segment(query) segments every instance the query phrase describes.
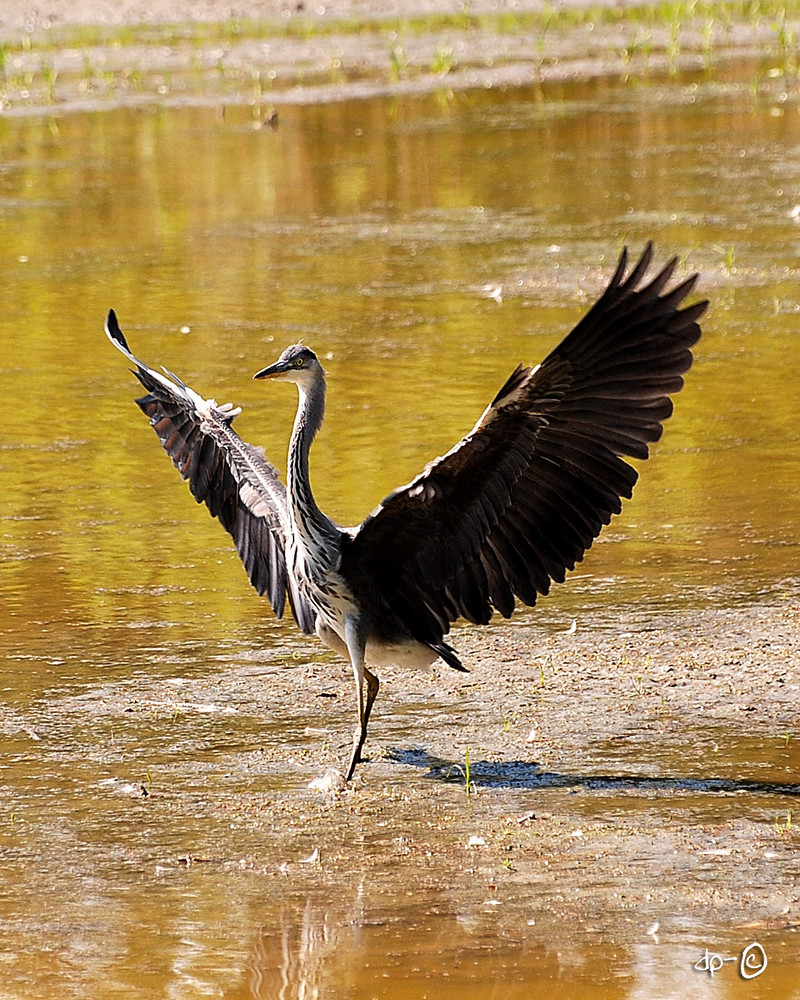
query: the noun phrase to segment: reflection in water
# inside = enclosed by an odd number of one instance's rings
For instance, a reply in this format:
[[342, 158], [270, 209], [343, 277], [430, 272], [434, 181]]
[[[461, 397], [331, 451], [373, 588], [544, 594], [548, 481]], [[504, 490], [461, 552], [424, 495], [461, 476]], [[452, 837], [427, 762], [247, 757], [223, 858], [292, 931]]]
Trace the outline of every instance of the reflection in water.
[[254, 1000], [313, 1000], [330, 995], [326, 990], [326, 984], [331, 982], [338, 944], [343, 936], [352, 934], [352, 921], [343, 920], [340, 914], [335, 912], [330, 902], [323, 903], [308, 897], [303, 904], [282, 907], [279, 912], [277, 927], [261, 928], [248, 963], [249, 991]]
[[244, 995], [250, 1000], [314, 1000], [318, 998], [373, 997], [417, 997], [434, 996], [449, 1000], [462, 996], [465, 988], [477, 997], [519, 1000], [530, 997], [532, 988], [558, 979], [562, 965], [584, 964], [580, 956], [564, 954], [532, 933], [530, 942], [512, 939], [493, 945], [498, 923], [487, 903], [459, 914], [450, 913], [444, 893], [434, 903], [426, 893], [419, 893], [413, 911], [408, 911], [407, 897], [415, 893], [401, 890], [394, 899], [375, 906], [368, 902], [369, 891], [360, 886], [350, 907], [311, 896], [280, 906], [274, 922], [261, 927], [248, 962], [248, 981]]
[[[711, 951], [729, 959], [715, 977], [702, 973], [703, 937], [690, 944], [678, 940], [671, 922], [663, 928], [656, 923], [640, 928], [636, 944], [604, 941], [597, 928], [581, 926], [580, 945], [544, 918], [524, 920], [513, 929], [488, 902], [462, 914], [444, 912], [422, 896], [414, 914], [403, 912], [404, 900], [364, 912], [360, 891], [352, 908], [310, 896], [280, 906], [273, 922], [261, 927], [247, 964], [247, 981], [244, 990], [225, 993], [243, 1000], [337, 1000], [349, 997], [461, 1000], [466, 997], [484, 1000], [530, 1000], [531, 996], [554, 997], [558, 995], [651, 1000], [657, 997], [704, 997], [737, 995], [739, 954], [754, 940], [752, 929], [711, 939]], [[783, 971], [771, 982], [778, 995], [792, 996], [789, 980]]]

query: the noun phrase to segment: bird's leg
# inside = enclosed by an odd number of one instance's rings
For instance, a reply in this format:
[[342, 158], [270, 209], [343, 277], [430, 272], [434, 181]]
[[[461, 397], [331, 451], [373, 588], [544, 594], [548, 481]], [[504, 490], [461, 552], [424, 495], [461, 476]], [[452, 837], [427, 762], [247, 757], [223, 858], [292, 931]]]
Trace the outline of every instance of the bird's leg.
[[367, 687], [366, 696], [366, 701], [364, 713], [364, 730], [367, 727], [373, 705], [378, 693], [380, 685], [379, 678], [364, 666], [364, 675]]
[[368, 722], [372, 707], [378, 692], [379, 686], [379, 679], [364, 666], [364, 678], [366, 682], [366, 698], [359, 702], [359, 722], [354, 731], [353, 738], [353, 749], [345, 780], [350, 780], [358, 763], [362, 760], [361, 752], [366, 738]]
[[379, 689], [379, 679], [365, 667], [365, 642], [362, 631], [357, 621], [349, 617], [345, 624], [345, 640], [355, 679], [358, 716], [358, 723], [354, 731], [352, 754], [345, 778], [348, 782], [352, 778], [355, 768], [361, 759], [361, 753], [366, 737], [367, 727], [373, 704]]

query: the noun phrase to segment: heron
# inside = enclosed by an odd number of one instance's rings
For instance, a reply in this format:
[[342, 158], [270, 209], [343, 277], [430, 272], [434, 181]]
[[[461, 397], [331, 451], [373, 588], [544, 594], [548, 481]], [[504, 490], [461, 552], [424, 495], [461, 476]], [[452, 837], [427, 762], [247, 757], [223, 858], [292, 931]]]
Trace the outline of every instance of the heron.
[[288, 450], [285, 486], [264, 452], [241, 439], [231, 425], [242, 409], [202, 397], [167, 369], [155, 371], [132, 354], [112, 309], [104, 327], [112, 343], [127, 357], [147, 394], [136, 400], [190, 490], [231, 535], [252, 585], [281, 619], [287, 601], [298, 627], [348, 659], [354, 676], [357, 716], [344, 780], [349, 782], [362, 756], [369, 720], [379, 689], [378, 669], [388, 665], [428, 667], [440, 660], [457, 671], [466, 669], [446, 637], [456, 620], [486, 625], [496, 612], [509, 619], [518, 601], [530, 607], [573, 569], [632, 492], [639, 473], [623, 458], [646, 459], [673, 410], [672, 398], [683, 386], [708, 300], [684, 304], [699, 275], [672, 282], [677, 256], [649, 278], [653, 249], [651, 242], [629, 271], [626, 247], [604, 291], [578, 324], [536, 368], [518, 364], [468, 434], [409, 483], [388, 495], [358, 527], [342, 527], [318, 508], [309, 478], [309, 451], [325, 417], [326, 376], [317, 356], [309, 347], [295, 343], [252, 378], [295, 383], [299, 401]]

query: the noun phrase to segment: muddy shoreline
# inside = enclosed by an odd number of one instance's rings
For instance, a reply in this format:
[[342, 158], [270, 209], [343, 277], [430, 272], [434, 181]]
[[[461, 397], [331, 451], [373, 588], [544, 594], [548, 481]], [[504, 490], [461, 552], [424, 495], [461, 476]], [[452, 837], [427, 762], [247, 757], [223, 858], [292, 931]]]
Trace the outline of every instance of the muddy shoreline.
[[[377, 878], [399, 866], [447, 891], [464, 880], [512, 908], [534, 890], [540, 922], [578, 921], [618, 940], [641, 940], [654, 922], [677, 941], [690, 924], [780, 932], [800, 927], [800, 892], [796, 870], [797, 828], [787, 818], [800, 802], [800, 745], [797, 741], [797, 704], [800, 691], [800, 602], [789, 596], [776, 605], [653, 618], [628, 631], [593, 632], [589, 623], [547, 635], [534, 625], [463, 630], [455, 639], [472, 672], [384, 673], [363, 762], [347, 789], [317, 792], [308, 785], [345, 762], [354, 709], [349, 668], [307, 639], [275, 651], [267, 665], [230, 666], [218, 674], [182, 681], [178, 700], [173, 683], [123, 683], [61, 707], [102, 727], [110, 721], [121, 734], [155, 718], [184, 738], [192, 730], [194, 760], [159, 772], [145, 804], [151, 822], [185, 813], [189, 828], [198, 810], [197, 796], [180, 788], [207, 767], [208, 749], [198, 727], [209, 704], [246, 718], [252, 739], [217, 764], [249, 781], [247, 791], [209, 790], [201, 806], [206, 833], [186, 840], [185, 853], [159, 857], [169, 868], [211, 862], [234, 873], [242, 866], [261, 877], [290, 878], [295, 891], [351, 891], [366, 870]], [[247, 831], [247, 845], [220, 832], [233, 820]]]
[[[164, 669], [97, 683], [79, 694], [50, 698], [22, 720], [2, 719], [10, 745], [50, 775], [80, 754], [93, 795], [89, 812], [61, 791], [24, 842], [23, 862], [33, 866], [43, 898], [53, 897], [47, 925], [32, 924], [31, 953], [61, 953], [83, 919], [84, 894], [104, 885], [110, 899], [130, 885], [113, 910], [113, 931], [136, 928], [145, 946], [145, 969], [155, 946], [173, 955], [158, 917], [134, 906], [143, 889], [153, 901], [196, 899], [203, 913], [228, 913], [225, 960], [234, 963], [230, 981], [221, 981], [217, 938], [206, 980], [222, 997], [271, 997], [315, 983], [334, 996], [404, 996], [404, 984], [437, 984], [436, 995], [452, 998], [513, 973], [502, 994], [515, 1000], [561, 983], [576, 996], [690, 996], [707, 978], [694, 967], [707, 947], [728, 957], [757, 940], [770, 958], [759, 997], [794, 996], [800, 911], [797, 859], [800, 758], [796, 708], [800, 686], [800, 600], [789, 594], [772, 605], [637, 618], [636, 624], [594, 633], [589, 622], [549, 633], [533, 624], [458, 630], [454, 640], [472, 672], [384, 673], [363, 762], [348, 788], [326, 792], [310, 789], [311, 782], [345, 762], [354, 709], [347, 665], [302, 637], [269, 650], [207, 651], [204, 667], [194, 666], [197, 649], [164, 648]], [[118, 828], [116, 847], [96, 850], [92, 831]], [[118, 973], [129, 986], [140, 979], [124, 962]], [[82, 981], [99, 987], [90, 961]], [[60, 732], [74, 733], [72, 746], [59, 747]], [[643, 994], [634, 985], [649, 967]]]
[[580, 0], [552, 5], [530, 0], [468, 4], [446, 0], [383, 4], [368, 0], [342, 0], [326, 4], [271, 2], [198, 3], [174, 0], [159, 5], [132, 0], [117, 4], [94, 0], [19, 5], [0, 0], [0, 111], [7, 115], [99, 110], [120, 106], [251, 105], [259, 123], [272, 108], [291, 103], [314, 103], [380, 96], [462, 91], [477, 88], [534, 86], [606, 75], [637, 79], [681, 71], [706, 71], [731, 59], [764, 60], [764, 74], [790, 72], [794, 59], [786, 44], [799, 25], [760, 13], [748, 19], [696, 17], [676, 4], [673, 14], [626, 2], [596, 5]]

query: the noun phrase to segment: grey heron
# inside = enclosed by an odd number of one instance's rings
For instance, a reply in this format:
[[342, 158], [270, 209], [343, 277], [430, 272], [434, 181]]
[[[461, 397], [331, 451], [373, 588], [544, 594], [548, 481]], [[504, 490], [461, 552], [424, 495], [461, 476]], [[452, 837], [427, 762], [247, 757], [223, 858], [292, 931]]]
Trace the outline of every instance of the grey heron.
[[573, 568], [632, 491], [638, 474], [621, 456], [645, 459], [674, 408], [670, 397], [682, 388], [707, 301], [682, 306], [697, 280], [696, 273], [668, 289], [678, 259], [673, 258], [646, 284], [653, 248], [649, 243], [629, 274], [625, 249], [604, 292], [584, 317], [538, 367], [517, 366], [471, 431], [445, 455], [434, 460], [410, 483], [391, 493], [357, 528], [342, 528], [317, 507], [309, 479], [309, 450], [324, 418], [326, 376], [314, 352], [304, 345], [292, 345], [253, 378], [295, 382], [300, 396], [288, 453], [286, 487], [262, 451], [244, 442], [231, 427], [240, 409], [203, 398], [170, 372], [155, 372], [131, 353], [113, 310], [107, 315], [106, 334], [131, 363], [147, 394], [136, 400], [198, 503], [203, 502], [232, 536], [251, 583], [281, 618], [287, 598], [298, 627], [349, 659], [356, 684], [357, 718], [345, 781], [359, 762], [380, 681], [372, 669], [387, 664], [428, 666], [440, 659], [457, 670], [466, 669], [445, 638], [456, 619], [486, 625], [495, 611], [510, 618], [517, 599], [530, 606]]

